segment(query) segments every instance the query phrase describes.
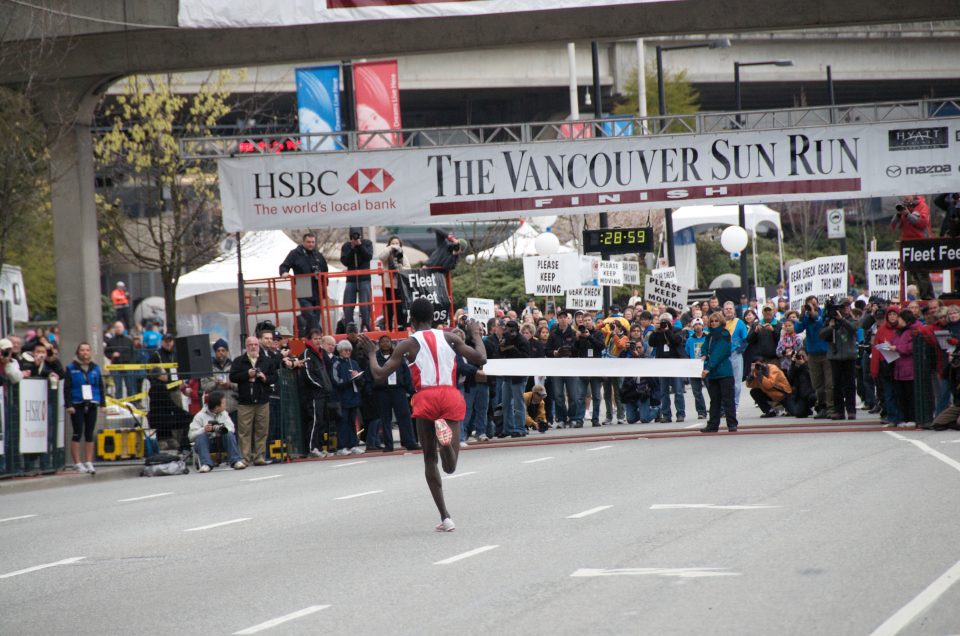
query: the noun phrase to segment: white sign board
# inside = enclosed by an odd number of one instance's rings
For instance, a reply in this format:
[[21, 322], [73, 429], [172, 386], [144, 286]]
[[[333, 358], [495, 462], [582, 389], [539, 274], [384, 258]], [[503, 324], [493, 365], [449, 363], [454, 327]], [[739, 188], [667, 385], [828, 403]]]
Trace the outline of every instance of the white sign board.
[[19, 384], [19, 453], [47, 453], [48, 417], [48, 383], [46, 379], [24, 379]]
[[572, 311], [580, 310], [589, 311], [600, 311], [603, 307], [602, 287], [584, 287], [582, 288], [571, 289], [567, 291], [565, 309]]
[[64, 384], [62, 380], [58, 382], [57, 410], [58, 414], [57, 422], [58, 428], [56, 439], [57, 439], [57, 448], [65, 448], [65, 412], [63, 390], [64, 392]]
[[687, 288], [673, 281], [664, 279], [658, 279], [651, 276], [646, 277], [644, 292], [644, 300], [649, 303], [662, 304], [669, 308], [682, 312], [686, 310], [688, 292]]
[[845, 212], [843, 208], [831, 209], [827, 211], [827, 239], [839, 239], [846, 237], [845, 224]]
[[494, 301], [491, 299], [467, 298], [467, 313], [469, 318], [476, 320], [485, 326], [490, 319], [495, 316]]
[[590, 284], [590, 268], [593, 264], [582, 262], [583, 257], [575, 253], [567, 253], [548, 256], [528, 256], [523, 258], [525, 293], [540, 296], [556, 296], [561, 295], [568, 289]]
[[789, 275], [789, 291], [790, 305], [792, 309], [800, 310], [806, 298], [811, 295], [816, 296], [822, 305], [830, 297], [846, 295], [848, 282], [847, 265], [847, 256], [840, 256], [822, 257], [800, 263], [790, 268]]
[[900, 286], [900, 260], [898, 251], [885, 251], [883, 252], [868, 252], [866, 265], [868, 296], [877, 296], [885, 300], [899, 299], [901, 291]]
[[677, 276], [676, 267], [671, 266], [669, 267], [665, 267], [651, 270], [651, 276], [656, 279], [661, 280], [666, 280], [677, 281]]
[[641, 281], [640, 278], [640, 264], [635, 261], [622, 261], [623, 271], [623, 285], [639, 285]]
[[598, 275], [598, 283], [602, 286], [622, 286], [624, 283], [624, 271], [622, 262], [614, 261], [605, 261], [601, 260], [599, 264]]
[[0, 455], [3, 455], [5, 451], [5, 428], [6, 424], [5, 419], [5, 404], [4, 391], [0, 389]]
[[[909, 121], [758, 130], [728, 130], [696, 135], [642, 135], [518, 143], [318, 153], [286, 152], [218, 159], [224, 230], [228, 232], [311, 227], [431, 225], [516, 218], [520, 216], [632, 211], [670, 207], [803, 200], [830, 200], [901, 195], [905, 192], [930, 192], [936, 178], [911, 168], [932, 165], [956, 165], [953, 144], [960, 129], [960, 117]], [[734, 168], [736, 154], [747, 150], [756, 158], [741, 177]], [[487, 4], [467, 2], [442, 4], [446, 6]]]

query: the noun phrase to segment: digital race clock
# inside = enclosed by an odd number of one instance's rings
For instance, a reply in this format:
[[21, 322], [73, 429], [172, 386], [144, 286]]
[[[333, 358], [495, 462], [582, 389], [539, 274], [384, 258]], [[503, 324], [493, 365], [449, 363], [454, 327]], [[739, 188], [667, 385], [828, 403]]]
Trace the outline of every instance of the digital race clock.
[[618, 254], [653, 252], [653, 232], [651, 227], [639, 228], [587, 229], [583, 231], [583, 244], [585, 253]]

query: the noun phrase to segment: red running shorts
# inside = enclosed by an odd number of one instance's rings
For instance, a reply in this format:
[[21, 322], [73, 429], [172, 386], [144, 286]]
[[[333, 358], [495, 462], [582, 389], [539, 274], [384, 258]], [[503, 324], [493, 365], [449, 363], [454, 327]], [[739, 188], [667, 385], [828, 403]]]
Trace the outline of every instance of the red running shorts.
[[466, 410], [464, 398], [456, 387], [450, 386], [439, 386], [423, 388], [415, 394], [411, 401], [413, 418], [431, 421], [438, 419], [444, 419], [450, 422], [458, 422], [464, 419]]

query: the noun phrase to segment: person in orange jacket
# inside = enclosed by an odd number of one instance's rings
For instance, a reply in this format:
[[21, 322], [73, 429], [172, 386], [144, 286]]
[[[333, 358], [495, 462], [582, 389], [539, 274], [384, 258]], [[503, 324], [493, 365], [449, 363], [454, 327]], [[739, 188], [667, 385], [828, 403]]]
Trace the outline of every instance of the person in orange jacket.
[[766, 418], [775, 417], [779, 415], [776, 405], [783, 405], [788, 412], [793, 411], [786, 403], [792, 392], [792, 387], [783, 372], [777, 365], [767, 364], [759, 360], [754, 362], [750, 373], [745, 384], [750, 388], [750, 395], [763, 413], [762, 417]]
[[130, 329], [132, 325], [132, 318], [130, 312], [130, 298], [123, 281], [118, 281], [114, 289], [111, 293], [111, 299], [114, 311], [116, 316], [116, 320], [121, 321], [126, 329]]

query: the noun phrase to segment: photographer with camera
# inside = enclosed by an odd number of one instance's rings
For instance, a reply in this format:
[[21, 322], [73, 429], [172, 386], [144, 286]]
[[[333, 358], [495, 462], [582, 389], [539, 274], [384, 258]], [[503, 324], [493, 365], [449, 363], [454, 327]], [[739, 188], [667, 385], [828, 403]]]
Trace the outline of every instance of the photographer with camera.
[[747, 387], [750, 388], [750, 394], [763, 414], [761, 417], [766, 418], [778, 417], [783, 414], [779, 407], [782, 407], [786, 412], [793, 413], [792, 404], [788, 403], [792, 393], [792, 388], [784, 374], [778, 366], [766, 363], [761, 359], [756, 359], [753, 363], [746, 382]]
[[[344, 289], [343, 302], [343, 316], [344, 324], [348, 324], [354, 321], [354, 309], [359, 297], [361, 318], [363, 329], [369, 330], [371, 326], [370, 318], [371, 280], [369, 273], [347, 276]], [[373, 246], [371, 240], [362, 238], [361, 228], [352, 226], [349, 230], [349, 240], [342, 245], [340, 261], [348, 271], [369, 270], [373, 254]]]
[[[563, 376], [551, 377], [553, 385], [549, 393], [553, 396], [555, 412], [555, 420], [559, 426], [575, 425], [579, 410], [580, 392], [580, 378]], [[577, 333], [571, 326], [571, 316], [566, 310], [560, 310], [557, 314], [557, 323], [552, 330], [545, 346], [546, 358], [571, 358], [576, 357], [577, 340]]]
[[22, 380], [23, 375], [18, 362], [14, 355], [13, 343], [9, 339], [4, 338], [0, 340], [0, 369], [2, 369], [2, 384], [17, 384]]
[[953, 238], [960, 237], [960, 193], [955, 192], [951, 193], [943, 193], [937, 196], [934, 200], [934, 204], [939, 208], [944, 211], [945, 215], [940, 228], [940, 237], [949, 237]]
[[200, 465], [199, 472], [204, 473], [210, 472], [214, 464], [210, 452], [211, 442], [218, 439], [221, 444], [221, 451], [226, 450], [229, 464], [236, 470], [247, 468], [237, 446], [234, 423], [227, 414], [223, 391], [212, 391], [205, 396], [203, 408], [196, 414], [191, 423], [188, 433], [188, 438], [195, 446], [195, 450], [199, 457]]
[[[592, 315], [584, 313], [581, 325], [577, 328], [577, 355], [581, 358], [602, 358], [604, 350], [603, 333], [597, 329]], [[592, 413], [591, 424], [595, 427], [600, 426], [600, 409], [602, 397], [603, 379], [599, 377], [583, 377], [582, 382], [577, 420], [583, 422], [586, 418], [586, 397], [589, 391]]]
[[[285, 259], [279, 266], [279, 275], [284, 277], [289, 271], [291, 276], [298, 275], [325, 273], [329, 271], [328, 265], [324, 256], [317, 248], [317, 241], [315, 233], [309, 232], [303, 235], [301, 244], [289, 252]], [[317, 277], [313, 276], [310, 280], [310, 295], [298, 296], [297, 300], [300, 307], [315, 307], [319, 305], [321, 298], [326, 298], [326, 290], [319, 282]], [[304, 323], [300, 329], [301, 335], [313, 328], [320, 327], [320, 309], [313, 309], [300, 311]], [[292, 281], [295, 291], [301, 289]]]
[[809, 374], [818, 399], [815, 415], [815, 419], [827, 419], [833, 410], [833, 378], [830, 364], [827, 357], [828, 345], [819, 335], [825, 323], [824, 316], [816, 296], [810, 296], [806, 297], [805, 302], [796, 331], [804, 334], [804, 346]]
[[[913, 194], [902, 198], [901, 203], [896, 205], [896, 213], [891, 220], [890, 225], [892, 229], [900, 229], [900, 241], [926, 238], [930, 237], [930, 212], [924, 197]], [[915, 272], [920, 297], [925, 299], [934, 297], [934, 291], [928, 272]]]
[[[406, 311], [403, 305], [403, 298], [400, 292], [400, 279], [398, 273], [391, 273], [390, 278], [390, 284], [383, 287], [386, 321], [384, 327], [388, 330], [406, 330]], [[384, 268], [392, 272], [409, 267], [405, 260], [402, 240], [395, 235], [388, 238], [387, 249], [379, 256]]]
[[830, 365], [833, 382], [833, 407], [832, 419], [844, 419], [844, 405], [846, 405], [846, 418], [852, 420], [856, 418], [856, 360], [858, 355], [857, 328], [851, 310], [849, 301], [845, 299], [839, 299], [825, 306], [824, 317], [825, 324], [819, 331], [819, 337], [828, 344], [827, 358]]
[[791, 396], [792, 402], [791, 415], [798, 418], [806, 418], [812, 413], [817, 404], [817, 395], [812, 383], [807, 365], [807, 354], [803, 351], [798, 349], [793, 352], [787, 374], [787, 380], [793, 390]]
[[453, 271], [456, 267], [464, 245], [452, 233], [444, 235], [442, 232], [437, 232], [437, 246], [428, 259], [425, 265], [425, 267], [439, 269], [445, 272]]
[[[673, 317], [671, 313], [665, 312], [659, 318], [658, 327], [648, 338], [649, 344], [654, 353], [654, 357], [658, 359], [677, 359], [686, 357], [683, 340], [682, 332], [673, 327]], [[683, 422], [685, 418], [684, 386], [681, 378], [674, 377], [670, 378], [661, 377], [659, 381], [662, 400], [660, 416], [657, 422], [666, 423], [672, 422], [672, 416], [670, 402], [670, 392], [674, 392], [674, 402], [677, 413], [677, 423]]]
[[[526, 383], [526, 376], [510, 376], [503, 379], [501, 401], [502, 411], [504, 420], [503, 431], [512, 437], [521, 437], [526, 435], [526, 425], [525, 406], [523, 394]], [[528, 342], [521, 336], [518, 323], [514, 320], [508, 320], [499, 339], [499, 357], [505, 359], [521, 359], [530, 357], [530, 350]]]

